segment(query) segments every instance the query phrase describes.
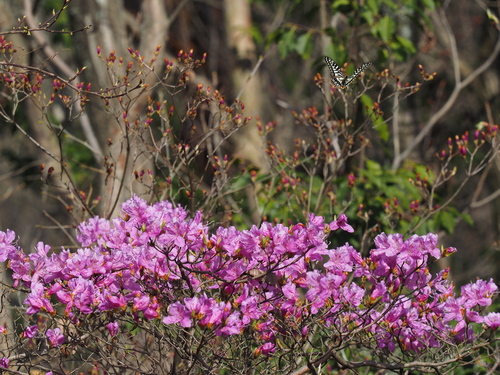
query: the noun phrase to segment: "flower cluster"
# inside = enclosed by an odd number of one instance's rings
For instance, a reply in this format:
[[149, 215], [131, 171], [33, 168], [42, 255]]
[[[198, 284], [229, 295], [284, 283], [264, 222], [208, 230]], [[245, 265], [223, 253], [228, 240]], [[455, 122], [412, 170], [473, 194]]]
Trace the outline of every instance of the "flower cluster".
[[[96, 217], [80, 225], [78, 239], [83, 247], [74, 252], [64, 249], [53, 253], [49, 246], [39, 242], [34, 253], [26, 254], [18, 245], [13, 231], [0, 232], [0, 262], [8, 261], [8, 266], [13, 272], [14, 286], [25, 286], [30, 291], [25, 301], [27, 315], [42, 312], [56, 314], [55, 301], [64, 306], [65, 316], [76, 324], [84, 316], [106, 312], [108, 332], [113, 336], [120, 333], [119, 317], [127, 314], [138, 320], [157, 320], [166, 325], [203, 328], [218, 336], [243, 335], [250, 329], [260, 344], [256, 354], [271, 354], [277, 350], [276, 338], [286, 330], [298, 339], [307, 340], [312, 324], [320, 323], [348, 341], [352, 336], [365, 337], [381, 349], [392, 351], [398, 348], [411, 352], [420, 352], [431, 347], [473, 340], [472, 323], [481, 323], [494, 330], [500, 325], [500, 314], [484, 312], [498, 288], [492, 281], [477, 281], [462, 288], [461, 296], [456, 296], [444, 270], [433, 276], [428, 267], [431, 262], [455, 252], [454, 248], [438, 249], [436, 235], [413, 236], [405, 240], [401, 235], [379, 235], [368, 257], [363, 257], [349, 244], [331, 248], [326, 240], [336, 230], [353, 231], [344, 214], [329, 224], [322, 217], [311, 215], [308, 224], [297, 224], [289, 227], [267, 223], [241, 231], [233, 227], [219, 227], [212, 235], [199, 212], [191, 219], [185, 210], [164, 201], [151, 205], [135, 196], [122, 205], [122, 215], [110, 221]], [[52, 347], [64, 345], [65, 337], [59, 328], [46, 330], [45, 336]], [[25, 331], [25, 337], [33, 337], [37, 331], [33, 325]], [[8, 360], [0, 360], [0, 366], [8, 367]]]

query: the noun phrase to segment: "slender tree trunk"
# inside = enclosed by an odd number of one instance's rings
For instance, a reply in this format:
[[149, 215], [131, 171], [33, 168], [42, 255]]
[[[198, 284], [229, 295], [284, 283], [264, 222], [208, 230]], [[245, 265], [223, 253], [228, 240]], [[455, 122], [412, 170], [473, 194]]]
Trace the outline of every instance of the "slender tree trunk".
[[[241, 101], [245, 104], [245, 108], [251, 109], [246, 111], [246, 115], [255, 116], [263, 113], [263, 104], [266, 97], [263, 83], [258, 72], [252, 72], [258, 60], [256, 48], [251, 36], [252, 21], [251, 16], [250, 4], [248, 0], [224, 0], [226, 25], [229, 47], [236, 52], [236, 66], [232, 73], [233, 80], [236, 93], [242, 91]], [[266, 169], [264, 153], [264, 145], [256, 127], [252, 121], [250, 124], [237, 133], [236, 143], [237, 155], [238, 156], [251, 162], [262, 169]]]

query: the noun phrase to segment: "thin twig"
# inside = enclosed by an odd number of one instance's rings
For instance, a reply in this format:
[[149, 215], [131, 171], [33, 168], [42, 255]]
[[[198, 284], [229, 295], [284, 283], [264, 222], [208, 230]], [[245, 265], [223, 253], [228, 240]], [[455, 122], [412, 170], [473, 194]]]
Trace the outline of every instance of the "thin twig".
[[[99, 165], [102, 162], [104, 153], [101, 148], [98, 140], [93, 129], [89, 118], [86, 112], [83, 111], [81, 104], [81, 100], [77, 100], [75, 103], [75, 108], [78, 113], [81, 113], [80, 120], [82, 129], [87, 139], [93, 150], [97, 150], [92, 154]], [[48, 58], [51, 58], [52, 63], [65, 74], [69, 77], [75, 76], [74, 75], [75, 70], [70, 68], [68, 64], [60, 57], [47, 41], [43, 33], [34, 33], [32, 34], [42, 48], [43, 51]], [[35, 16], [32, 12], [32, 0], [24, 0], [24, 6], [26, 14], [26, 21], [29, 27], [35, 28], [36, 24]], [[81, 82], [77, 75], [74, 80], [76, 85]]]
[[403, 160], [407, 158], [410, 154], [422, 141], [432, 129], [451, 109], [462, 90], [477, 79], [477, 77], [487, 70], [496, 59], [500, 51], [500, 34], [493, 50], [488, 59], [480, 66], [476, 69], [466, 78], [462, 81], [460, 81], [459, 65], [459, 59], [456, 41], [446, 18], [445, 12], [442, 9], [439, 13], [439, 18], [443, 24], [448, 36], [452, 55], [452, 61], [454, 68], [455, 86], [449, 98], [439, 111], [434, 114], [429, 120], [425, 126], [417, 135], [414, 140], [400, 155], [396, 155], [393, 162], [392, 167], [393, 170], [399, 168]]

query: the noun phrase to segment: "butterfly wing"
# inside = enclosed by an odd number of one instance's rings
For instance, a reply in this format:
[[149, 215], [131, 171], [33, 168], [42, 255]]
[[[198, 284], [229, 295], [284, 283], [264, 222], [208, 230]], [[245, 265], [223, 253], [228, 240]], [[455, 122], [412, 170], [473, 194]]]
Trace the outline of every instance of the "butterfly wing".
[[371, 65], [371, 62], [367, 62], [369, 63], [365, 63], [355, 70], [353, 74], [349, 75], [345, 80], [344, 82], [344, 86], [346, 87], [353, 81], [365, 70]]
[[335, 63], [335, 61], [330, 58], [326, 56], [325, 55], [324, 59], [331, 73], [332, 78], [332, 82], [336, 87], [343, 88], [346, 86], [344, 82], [346, 78], [339, 66]]

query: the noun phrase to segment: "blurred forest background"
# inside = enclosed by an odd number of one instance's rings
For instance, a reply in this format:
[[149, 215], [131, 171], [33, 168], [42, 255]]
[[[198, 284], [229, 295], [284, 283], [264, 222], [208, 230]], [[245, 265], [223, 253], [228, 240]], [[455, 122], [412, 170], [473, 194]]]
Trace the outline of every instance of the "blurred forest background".
[[[413, 232], [431, 230], [439, 234], [443, 246], [456, 246], [460, 252], [451, 259], [454, 278], [459, 285], [479, 277], [500, 279], [499, 229], [500, 217], [500, 165], [497, 137], [491, 138], [489, 148], [480, 148], [474, 156], [452, 158], [446, 170], [451, 171], [443, 184], [433, 188], [412, 190], [420, 179], [436, 180], [442, 170], [442, 150], [447, 154], [467, 130], [472, 140], [476, 131], [500, 122], [500, 39], [498, 19], [500, 1], [366, 0], [353, 1], [299, 0], [264, 1], [236, 0], [0, 0], [1, 35], [14, 46], [10, 69], [31, 66], [31, 80], [39, 73], [49, 98], [54, 90], [51, 73], [67, 79], [86, 67], [72, 83], [94, 93], [120, 84], [129, 59], [137, 63], [137, 51], [148, 61], [156, 55], [157, 72], [165, 71], [165, 58], [182, 66], [177, 80], [161, 81], [161, 73], [138, 74], [142, 68], [136, 68], [136, 90], [108, 100], [89, 94], [83, 112], [77, 99], [66, 103], [60, 95], [49, 107], [32, 94], [15, 97], [2, 80], [0, 135], [0, 230], [15, 229], [23, 248], [33, 248], [40, 239], [53, 247], [74, 245], [75, 225], [92, 215], [114, 216], [117, 206], [134, 192], [148, 200], [169, 199], [193, 210], [202, 209], [214, 223], [246, 228], [263, 220], [288, 221], [305, 220], [309, 212], [333, 216], [345, 211], [352, 225], [361, 228], [359, 243], [369, 243], [370, 231], [391, 230]], [[352, 126], [354, 149], [328, 173], [325, 160], [310, 171], [304, 163], [294, 165], [296, 182], [308, 182], [304, 194], [318, 197], [297, 199], [296, 215], [284, 210], [291, 195], [283, 194], [292, 181], [283, 174], [295, 154], [313, 160], [317, 144], [335, 144], [335, 127]], [[330, 75], [322, 59], [326, 54], [350, 72], [366, 61], [373, 62], [360, 81], [355, 81], [347, 91], [330, 90]], [[241, 128], [231, 108], [221, 114], [208, 104], [196, 97], [202, 90], [206, 98], [218, 97], [215, 90], [237, 109], [253, 119]], [[128, 122], [148, 122], [143, 132], [123, 131]], [[387, 214], [392, 208], [396, 214], [386, 226], [371, 219]], [[423, 210], [424, 202], [446, 202], [446, 210], [431, 212], [436, 206]], [[187, 156], [194, 175], [184, 172], [176, 165]], [[193, 189], [170, 178], [192, 182], [195, 174], [201, 180]], [[237, 129], [224, 129], [224, 116], [230, 116]], [[155, 103], [167, 103], [153, 117]], [[196, 60], [207, 60], [196, 63], [178, 52], [182, 50]], [[220, 154], [210, 149], [207, 133]], [[189, 154], [186, 146], [204, 151]], [[428, 215], [426, 226], [417, 220]], [[206, 196], [219, 196], [208, 204]], [[54, 24], [45, 24], [55, 13]], [[311, 117], [320, 125], [311, 127]], [[168, 148], [176, 157], [168, 159]], [[343, 151], [342, 144], [331, 149]]]

